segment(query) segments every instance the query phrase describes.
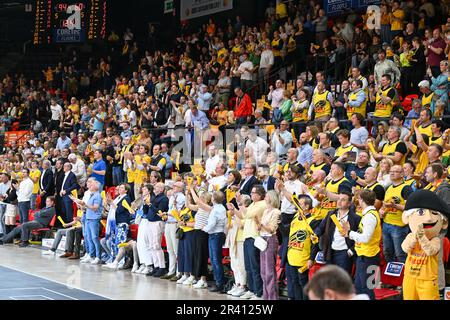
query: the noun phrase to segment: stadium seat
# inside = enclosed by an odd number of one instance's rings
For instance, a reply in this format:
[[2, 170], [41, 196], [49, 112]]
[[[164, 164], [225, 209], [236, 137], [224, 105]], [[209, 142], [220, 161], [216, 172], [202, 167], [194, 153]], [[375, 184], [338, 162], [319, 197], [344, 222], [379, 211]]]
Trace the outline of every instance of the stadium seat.
[[139, 225], [135, 224], [131, 224], [130, 226], [130, 230], [131, 236], [133, 240], [137, 240], [138, 231]]
[[[402, 271], [400, 276], [394, 276], [385, 274], [387, 264], [381, 268], [382, 271], [380, 276], [381, 282], [385, 285], [396, 287], [401, 287], [402, 285], [404, 273], [404, 268]], [[383, 300], [397, 297], [401, 295], [401, 291], [395, 289], [385, 288], [376, 288], [375, 290], [374, 288], [375, 298], [377, 300]]]
[[409, 112], [411, 110], [412, 106], [412, 102], [414, 99], [418, 99], [418, 95], [416, 94], [413, 94], [406, 96], [401, 103], [403, 108], [406, 111], [404, 112]]
[[[41, 242], [41, 239], [44, 238], [48, 238], [50, 237], [50, 233], [55, 224], [57, 216], [55, 214], [50, 222], [48, 227], [32, 230], [31, 234], [34, 239], [38, 239], [37, 242]], [[34, 214], [33, 217], [34, 219]]]
[[449, 259], [450, 253], [450, 240], [446, 237], [444, 237], [443, 242], [443, 260], [444, 264], [447, 264]]

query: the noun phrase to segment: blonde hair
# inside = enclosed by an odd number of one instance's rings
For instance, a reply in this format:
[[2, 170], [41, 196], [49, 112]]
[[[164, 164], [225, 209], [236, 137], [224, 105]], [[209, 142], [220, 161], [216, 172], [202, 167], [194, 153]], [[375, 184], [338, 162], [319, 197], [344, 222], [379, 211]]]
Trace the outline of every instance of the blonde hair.
[[265, 197], [267, 198], [268, 196], [269, 200], [269, 203], [273, 208], [277, 208], [277, 210], [280, 206], [280, 198], [278, 193], [275, 190], [271, 190], [267, 192]]

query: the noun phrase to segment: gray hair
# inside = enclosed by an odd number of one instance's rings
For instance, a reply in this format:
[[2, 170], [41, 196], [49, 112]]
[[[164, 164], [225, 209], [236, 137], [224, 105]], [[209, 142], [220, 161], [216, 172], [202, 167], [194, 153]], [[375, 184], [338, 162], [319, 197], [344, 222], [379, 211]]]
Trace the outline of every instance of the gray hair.
[[74, 161], [77, 157], [74, 153], [70, 153], [72, 154], [69, 154], [68, 159], [70, 160], [74, 159]]
[[396, 126], [390, 126], [389, 129], [393, 129], [397, 132], [399, 137], [401, 136], [401, 131], [400, 127]]

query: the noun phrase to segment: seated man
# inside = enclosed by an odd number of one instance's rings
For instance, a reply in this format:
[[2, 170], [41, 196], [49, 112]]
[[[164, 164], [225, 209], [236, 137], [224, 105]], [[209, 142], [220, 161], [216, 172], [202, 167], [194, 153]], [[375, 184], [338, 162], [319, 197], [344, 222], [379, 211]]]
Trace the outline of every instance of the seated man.
[[12, 241], [16, 235], [21, 234], [21, 240], [20, 247], [25, 247], [29, 245], [29, 241], [30, 233], [32, 230], [44, 228], [48, 227], [52, 219], [55, 214], [55, 207], [54, 209], [55, 202], [55, 198], [52, 196], [46, 199], [46, 206], [42, 209], [35, 213], [33, 221], [26, 222], [15, 228], [9, 233], [4, 236], [0, 241], [0, 245], [4, 243], [8, 243]]
[[63, 224], [64, 229], [59, 229], [56, 234], [51, 249], [43, 252], [44, 255], [55, 255], [60, 242], [61, 242], [63, 236], [66, 236], [65, 249], [65, 253], [59, 256], [61, 257], [59, 258], [80, 259], [80, 252], [82, 233], [81, 217], [77, 216], [73, 221], [67, 224]]

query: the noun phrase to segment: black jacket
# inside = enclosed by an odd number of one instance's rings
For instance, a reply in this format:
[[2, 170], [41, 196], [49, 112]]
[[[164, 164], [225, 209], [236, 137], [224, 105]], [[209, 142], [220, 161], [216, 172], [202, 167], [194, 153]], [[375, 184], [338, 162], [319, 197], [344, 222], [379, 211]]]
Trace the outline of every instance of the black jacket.
[[46, 192], [44, 193], [48, 196], [54, 195], [55, 191], [55, 182], [53, 173], [51, 169], [47, 169], [43, 174], [42, 183], [40, 178], [39, 184], [40, 182], [40, 189], [44, 191]]
[[260, 181], [254, 176], [253, 176], [246, 182], [245, 183], [245, 179], [241, 181], [240, 188], [240, 193], [243, 194], [250, 195], [252, 189], [254, 185], [259, 184], [260, 184]]
[[[319, 242], [320, 248], [323, 252], [324, 258], [327, 263], [331, 263], [332, 250], [331, 246], [336, 226], [333, 222], [330, 217], [332, 215], [337, 215], [337, 209], [328, 212], [327, 216], [323, 219], [318, 227], [314, 231], [319, 238]], [[350, 225], [350, 230], [357, 232], [361, 217], [357, 215], [352, 206], [348, 214], [348, 221]], [[347, 246], [353, 253], [356, 257], [356, 252], [354, 248], [355, 242], [347, 237], [345, 239]]]
[[60, 190], [61, 192], [62, 185], [64, 178], [64, 172], [62, 168], [60, 171], [56, 170], [55, 174], [54, 175], [55, 180], [56, 196], [59, 196]]
[[61, 186], [61, 191], [66, 191], [66, 196], [69, 196], [72, 191], [78, 189], [79, 187], [75, 174], [73, 172], [69, 172], [68, 176], [65, 182], [64, 181], [64, 175], [63, 173], [61, 184], [64, 182], [64, 185]]
[[[267, 185], [267, 189], [266, 191], [274, 190], [275, 186], [276, 179], [272, 176], [269, 176], [268, 178]], [[264, 186], [264, 181], [259, 182]]]

